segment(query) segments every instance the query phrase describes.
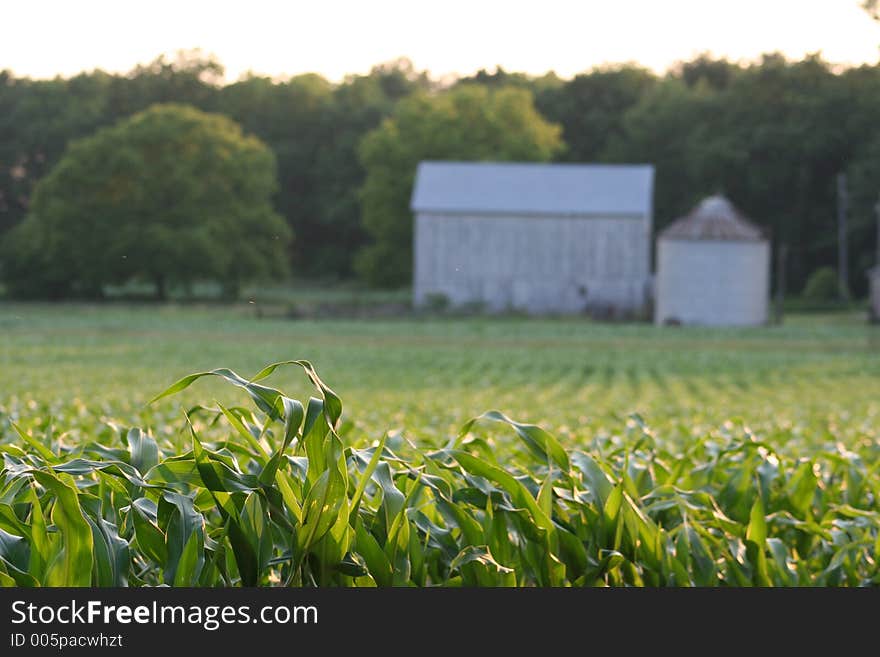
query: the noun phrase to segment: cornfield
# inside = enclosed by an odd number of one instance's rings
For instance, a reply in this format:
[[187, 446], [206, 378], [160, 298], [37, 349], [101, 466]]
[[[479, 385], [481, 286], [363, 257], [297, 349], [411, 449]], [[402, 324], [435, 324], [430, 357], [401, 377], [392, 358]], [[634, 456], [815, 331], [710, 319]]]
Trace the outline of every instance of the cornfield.
[[[6, 586], [714, 586], [859, 586], [880, 583], [877, 446], [872, 440], [848, 449], [839, 444], [825, 445], [807, 459], [783, 455], [742, 426], [733, 425], [673, 451], [637, 414], [627, 418], [622, 436], [596, 436], [585, 449], [566, 449], [550, 432], [491, 411], [468, 422], [440, 448], [423, 449], [399, 433], [388, 433], [363, 449], [346, 444], [339, 432], [343, 403], [306, 360], [270, 364], [249, 380], [226, 368], [187, 376], [157, 396], [154, 405], [210, 375], [239, 388], [249, 406], [195, 406], [180, 418], [186, 442], [158, 439], [142, 429], [114, 427], [105, 440], [69, 445], [50, 427], [42, 437], [13, 424], [19, 440], [0, 445], [0, 583]], [[268, 376], [284, 366], [300, 367], [314, 387], [315, 396], [299, 401], [264, 383]], [[498, 450], [498, 433], [515, 437], [518, 447]], [[212, 441], [199, 437], [209, 428]]]

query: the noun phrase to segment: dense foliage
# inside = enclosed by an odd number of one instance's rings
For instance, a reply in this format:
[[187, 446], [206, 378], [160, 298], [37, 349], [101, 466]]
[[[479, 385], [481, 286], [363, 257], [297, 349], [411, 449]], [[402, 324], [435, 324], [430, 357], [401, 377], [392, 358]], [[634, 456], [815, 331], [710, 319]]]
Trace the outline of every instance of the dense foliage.
[[104, 285], [139, 279], [154, 283], [160, 298], [164, 298], [169, 284], [207, 280], [219, 280], [233, 297], [243, 281], [279, 275], [286, 271], [285, 246], [289, 239], [289, 227], [272, 207], [271, 199], [276, 186], [275, 160], [270, 150], [256, 138], [243, 135], [239, 127], [225, 117], [180, 105], [156, 105], [92, 136], [73, 142], [60, 162], [36, 186], [27, 218], [10, 233], [3, 249], [3, 273], [13, 295], [61, 297], [74, 293], [98, 296]]
[[112, 75], [99, 71], [81, 74], [70, 79], [36, 80], [15, 77], [10, 71], [0, 71], [0, 235], [23, 220], [28, 211], [36, 184], [59, 162], [69, 141], [88, 136], [157, 103], [179, 103], [228, 116], [266, 143], [274, 152], [278, 168], [278, 191], [274, 199], [276, 211], [282, 215], [298, 239], [291, 244], [290, 259], [298, 273], [327, 276], [351, 276], [352, 256], [366, 240], [360, 224], [357, 193], [365, 175], [356, 155], [360, 139], [390, 113], [395, 102], [415, 90], [428, 88], [430, 82], [404, 61], [378, 66], [367, 76], [351, 76], [336, 86], [315, 75], [297, 76], [282, 82], [252, 75], [225, 86], [221, 84], [222, 65], [198, 51], [188, 51], [172, 59], [161, 57], [124, 75]]
[[[656, 164], [655, 226], [662, 228], [707, 194], [723, 190], [747, 215], [771, 230], [774, 246], [788, 244], [787, 281], [789, 291], [801, 290], [813, 270], [836, 264], [836, 175], [847, 171], [851, 197], [849, 289], [861, 297], [866, 291], [865, 269], [873, 264], [879, 133], [874, 116], [880, 97], [880, 66], [836, 68], [814, 55], [793, 63], [773, 54], [746, 65], [701, 56], [681, 64], [662, 77], [632, 65], [600, 67], [565, 81], [551, 74], [536, 78], [496, 69], [451, 84], [433, 81], [404, 60], [377, 67], [368, 75], [350, 77], [336, 85], [312, 74], [279, 81], [253, 76], [223, 86], [219, 63], [196, 52], [168, 60], [162, 58], [122, 76], [95, 71], [67, 79], [31, 80], [0, 71], [0, 235], [22, 220], [28, 211], [36, 183], [58, 163], [68, 143], [157, 103], [179, 102], [231, 117], [268, 144], [277, 158], [279, 188], [274, 205], [297, 236], [289, 254], [293, 272], [310, 276], [351, 277], [355, 256], [375, 261], [380, 247], [367, 245], [376, 230], [366, 199], [373, 194], [364, 184], [369, 168], [375, 178], [396, 167], [391, 150], [385, 160], [375, 153], [359, 160], [359, 144], [375, 129], [381, 136], [399, 101], [434, 105], [462, 87], [511, 88], [530, 94], [544, 120], [561, 126], [564, 147], [552, 156], [561, 161], [648, 162]], [[501, 159], [505, 152], [481, 149], [455, 138], [439, 155], [456, 158]], [[401, 236], [410, 229], [405, 190], [397, 192], [393, 213]], [[396, 254], [387, 274], [373, 279], [387, 282], [405, 280], [409, 259]], [[468, 115], [462, 128], [478, 132], [479, 115]], [[427, 113], [423, 131], [432, 132], [436, 116]], [[404, 187], [412, 172], [393, 184]]]
[[360, 155], [368, 175], [361, 192], [363, 226], [373, 238], [371, 243], [360, 255], [357, 268], [365, 280], [376, 285], [392, 286], [408, 284], [412, 273], [412, 215], [409, 205], [417, 164], [424, 160], [548, 161], [561, 147], [559, 127], [546, 122], [535, 109], [529, 91], [509, 87], [495, 90], [473, 85], [463, 85], [439, 96], [416, 95], [401, 101], [390, 118], [363, 139]]
[[839, 277], [834, 268], [828, 267], [822, 267], [814, 272], [807, 281], [801, 296], [806, 301], [831, 301], [841, 298], [841, 294]]
[[[567, 450], [548, 432], [492, 411], [470, 421], [438, 449], [421, 449], [399, 434], [385, 435], [368, 447], [356, 448], [339, 437], [342, 403], [307, 361], [290, 361], [269, 365], [249, 380], [225, 368], [184, 377], [156, 399], [179, 392], [203, 377], [218, 377], [244, 390], [254, 407], [194, 407], [185, 416], [185, 433], [162, 441], [140, 429], [109, 425], [92, 441], [71, 445], [52, 431], [37, 437], [15, 426], [19, 441], [0, 445], [0, 582], [5, 585], [131, 586], [165, 584], [183, 586], [286, 585], [339, 586], [850, 585], [880, 584], [877, 494], [876, 443], [826, 446], [809, 459], [778, 450], [743, 427], [732, 427], [719, 438], [706, 437], [672, 450], [638, 415], [630, 418], [625, 442], [599, 436], [584, 448]], [[289, 365], [302, 368], [318, 394], [302, 403], [263, 383], [277, 368]], [[499, 452], [483, 425], [505, 424], [520, 444]], [[220, 423], [214, 440], [203, 439], [202, 430]]]

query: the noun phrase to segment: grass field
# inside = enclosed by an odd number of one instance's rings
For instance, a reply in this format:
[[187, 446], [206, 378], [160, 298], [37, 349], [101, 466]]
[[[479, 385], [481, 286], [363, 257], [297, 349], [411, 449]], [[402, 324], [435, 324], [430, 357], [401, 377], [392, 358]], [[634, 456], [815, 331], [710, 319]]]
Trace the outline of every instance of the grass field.
[[[252, 307], [80, 306], [0, 305], [0, 528], [0, 584], [349, 585], [834, 585], [880, 584], [880, 439], [880, 332], [857, 314], [791, 316], [783, 327], [717, 330], [590, 323], [579, 319], [404, 318], [384, 321], [258, 319]], [[253, 388], [265, 416], [241, 409], [250, 405], [242, 389], [210, 376], [148, 406], [148, 400], [188, 373], [227, 366], [250, 378], [269, 362], [305, 357], [345, 403], [340, 422], [336, 396], [313, 388], [298, 367], [280, 369], [264, 382], [303, 402], [301, 409], [275, 391]], [[459, 436], [461, 424], [491, 408], [548, 430], [483, 421]], [[186, 430], [185, 410], [200, 404], [211, 408], [192, 415], [197, 437]]]
[[[808, 432], [818, 440], [830, 431], [843, 441], [873, 436], [880, 411], [880, 330], [867, 326], [860, 314], [793, 316], [781, 327], [717, 330], [589, 323], [578, 319], [462, 319], [370, 321], [255, 319], [249, 309], [144, 306], [110, 307], [0, 305], [0, 406], [28, 423], [45, 417], [47, 407], [60, 414], [74, 400], [87, 411], [127, 421], [150, 419], [144, 402], [175, 379], [190, 372], [224, 366], [248, 375], [270, 362], [301, 357], [313, 362], [323, 378], [343, 397], [357, 436], [373, 440], [386, 429], [405, 428], [415, 439], [444, 439], [467, 419], [493, 407], [557, 432], [573, 445], [599, 431], [613, 431], [629, 413], [639, 412], [649, 424], [673, 437], [717, 427], [739, 418], [759, 432], [773, 432], [780, 426]], [[222, 385], [205, 383], [187, 394], [183, 401], [204, 402], [231, 394]], [[279, 383], [297, 393], [307, 391], [302, 378], [286, 372]]]

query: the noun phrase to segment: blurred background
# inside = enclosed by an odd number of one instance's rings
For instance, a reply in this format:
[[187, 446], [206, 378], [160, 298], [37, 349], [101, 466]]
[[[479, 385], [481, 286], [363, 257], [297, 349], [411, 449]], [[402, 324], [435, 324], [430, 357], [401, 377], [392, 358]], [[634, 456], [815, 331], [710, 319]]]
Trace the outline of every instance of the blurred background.
[[[799, 420], [824, 426], [858, 410], [854, 432], [876, 414], [876, 339], [867, 327], [870, 269], [877, 259], [880, 186], [880, 28], [874, 3], [855, 0], [672, 2], [449, 3], [431, 9], [406, 3], [188, 3], [32, 2], [5, 7], [0, 64], [0, 389], [6, 414], [45, 423], [49, 415], [69, 414], [71, 398], [86, 410], [132, 417], [157, 390], [189, 371], [229, 364], [248, 373], [277, 358], [306, 357], [355, 405], [370, 431], [404, 423], [435, 437], [469, 416], [495, 406], [560, 430], [607, 424], [632, 409], [666, 421], [722, 422], [732, 416], [794, 427]], [[652, 207], [654, 236], [711, 194], [723, 194], [770, 239], [769, 287], [785, 326], [710, 330], [593, 323], [585, 317], [528, 319], [514, 309], [500, 317], [484, 317], [478, 308], [412, 307], [413, 218], [409, 203], [418, 163], [425, 160], [614, 164], [640, 163], [654, 166]]]

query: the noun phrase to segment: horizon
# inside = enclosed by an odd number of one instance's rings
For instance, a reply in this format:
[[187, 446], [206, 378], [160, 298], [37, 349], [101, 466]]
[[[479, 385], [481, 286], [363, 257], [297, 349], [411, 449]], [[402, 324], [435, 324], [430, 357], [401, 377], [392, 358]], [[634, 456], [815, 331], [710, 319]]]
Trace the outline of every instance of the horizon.
[[[745, 65], [759, 61], [763, 54], [780, 53], [793, 62], [816, 53], [834, 67], [876, 65], [880, 56], [880, 26], [861, 9], [858, 0], [815, 0], [807, 5], [797, 0], [777, 0], [769, 7], [758, 0], [727, 1], [671, 0], [660, 7], [646, 0], [634, 0], [625, 7], [591, 0], [582, 3], [548, 0], [537, 17], [524, 12], [521, 5], [489, 1], [472, 6], [457, 0], [442, 13], [414, 15], [401, 0], [387, 0], [367, 7], [337, 0], [317, 7], [292, 3], [282, 7], [265, 0], [251, 2], [248, 15], [229, 17], [236, 6], [230, 2], [207, 3], [200, 0], [179, 6], [165, 0], [152, 4], [149, 14], [137, 15], [134, 10], [113, 12], [114, 4], [100, 0], [88, 0], [75, 6], [49, 0], [40, 0], [6, 9], [16, 29], [0, 43], [0, 69], [11, 70], [15, 76], [37, 79], [66, 78], [96, 70], [122, 75], [163, 55], [199, 50], [223, 64], [226, 84], [250, 74], [282, 79], [313, 72], [336, 84], [350, 75], [367, 74], [374, 66], [404, 58], [439, 81], [497, 69], [540, 77], [551, 72], [564, 79], [598, 68], [634, 64], [662, 74], [701, 55]], [[44, 22], [48, 11], [56, 18], [49, 25]], [[295, 28], [302, 24], [318, 26], [309, 30]], [[177, 18], [170, 22], [163, 17], [171, 13]]]

